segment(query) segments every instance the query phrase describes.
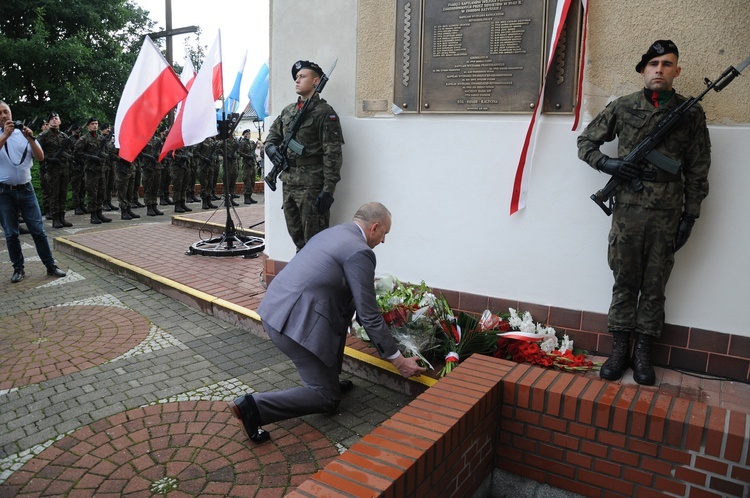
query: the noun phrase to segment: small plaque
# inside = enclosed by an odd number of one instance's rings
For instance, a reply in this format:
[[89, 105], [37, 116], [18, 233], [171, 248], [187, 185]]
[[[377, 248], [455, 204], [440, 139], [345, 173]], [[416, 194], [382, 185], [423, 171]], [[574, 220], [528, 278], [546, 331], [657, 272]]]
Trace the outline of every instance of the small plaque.
[[388, 101], [384, 99], [366, 99], [362, 101], [362, 105], [363, 111], [374, 112], [383, 112], [388, 110]]

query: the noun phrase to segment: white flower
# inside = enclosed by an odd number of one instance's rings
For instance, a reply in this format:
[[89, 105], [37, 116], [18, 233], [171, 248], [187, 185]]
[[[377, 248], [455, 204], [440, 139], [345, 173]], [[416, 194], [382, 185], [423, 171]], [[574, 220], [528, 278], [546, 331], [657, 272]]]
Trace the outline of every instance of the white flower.
[[390, 274], [383, 277], [379, 278], [375, 280], [375, 291], [377, 295], [383, 295], [393, 291], [396, 285], [396, 277]]
[[540, 349], [546, 353], [552, 353], [556, 348], [557, 344], [557, 340], [554, 335], [550, 335], [542, 340], [540, 344]]
[[560, 352], [564, 354], [567, 350], [573, 350], [573, 342], [566, 333], [560, 342], [560, 346], [559, 348]]
[[425, 292], [419, 304], [419, 307], [434, 307], [436, 303], [437, 299], [435, 295], [433, 293], [429, 292]]

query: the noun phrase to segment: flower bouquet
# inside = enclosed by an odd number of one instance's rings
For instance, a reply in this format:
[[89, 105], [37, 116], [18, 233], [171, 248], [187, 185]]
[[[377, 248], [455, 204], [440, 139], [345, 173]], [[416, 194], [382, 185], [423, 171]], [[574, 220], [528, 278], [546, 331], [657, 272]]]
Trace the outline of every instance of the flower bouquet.
[[444, 377], [451, 372], [456, 365], [461, 361], [476, 353], [483, 354], [491, 354], [497, 347], [498, 331], [482, 328], [479, 321], [467, 313], [461, 312], [455, 319], [452, 315], [441, 321], [441, 329], [445, 337], [444, 342], [445, 364], [440, 372], [440, 377]]
[[[434, 369], [427, 357], [431, 353], [440, 346], [440, 337], [438, 333], [439, 324], [434, 309], [437, 299], [428, 286], [422, 281], [419, 286], [405, 285], [394, 276], [388, 276], [376, 280], [375, 288], [377, 301], [380, 311], [392, 334], [402, 354], [408, 357], [417, 356], [429, 369]], [[370, 341], [363, 328], [355, 322], [352, 326], [354, 333], [363, 340]]]
[[497, 348], [492, 356], [512, 360], [518, 363], [528, 363], [545, 367], [554, 367], [569, 371], [582, 371], [597, 370], [602, 363], [586, 360], [585, 351], [573, 349], [573, 342], [566, 333], [559, 341], [553, 328], [534, 323], [531, 314], [527, 311], [520, 316], [515, 309], [509, 308], [510, 314], [505, 317], [493, 315], [488, 311], [483, 312], [482, 322], [495, 326], [506, 332], [498, 334]]

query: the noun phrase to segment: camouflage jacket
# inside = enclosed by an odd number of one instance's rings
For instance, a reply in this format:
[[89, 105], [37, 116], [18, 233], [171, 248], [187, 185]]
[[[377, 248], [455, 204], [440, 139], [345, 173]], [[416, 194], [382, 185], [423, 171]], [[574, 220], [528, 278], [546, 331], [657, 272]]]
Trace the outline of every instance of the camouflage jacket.
[[[45, 154], [45, 158], [54, 158], [59, 159], [61, 163], [67, 164], [67, 159], [72, 158], [73, 142], [74, 138], [69, 139], [68, 135], [57, 128], [51, 128], [37, 135], [37, 139]], [[62, 147], [65, 147], [65, 151], [59, 152]]]
[[154, 135], [139, 154], [136, 158], [136, 162], [138, 162], [142, 168], [149, 169], [161, 169], [161, 165], [157, 162], [161, 147], [159, 138], [155, 135]]
[[[333, 194], [340, 177], [342, 162], [342, 146], [344, 142], [340, 120], [333, 108], [316, 93], [313, 97], [304, 120], [294, 138], [305, 147], [304, 154], [300, 156], [290, 150], [286, 151], [290, 167], [280, 175], [281, 181], [290, 186], [321, 187], [323, 191]], [[265, 143], [280, 145], [291, 122], [298, 111], [297, 107], [300, 99], [298, 103], [294, 103], [284, 108], [280, 115], [272, 124]]]
[[[103, 148], [103, 144], [101, 136], [87, 131], [83, 133], [75, 145], [75, 152], [81, 162], [88, 168], [95, 169], [99, 169], [103, 168], [106, 159]], [[95, 158], [99, 158], [98, 162]]]
[[250, 166], [255, 164], [256, 160], [255, 156], [256, 142], [242, 138], [239, 142], [239, 154], [242, 160], [244, 165]]
[[[615, 195], [615, 201], [655, 209], [681, 209], [686, 213], [698, 217], [701, 203], [708, 193], [708, 173], [710, 165], [710, 140], [703, 109], [697, 103], [682, 117], [679, 123], [656, 148], [658, 152], [681, 163], [679, 178], [675, 181], [643, 181], [644, 189], [635, 191], [629, 182], [620, 182]], [[602, 144], [618, 138], [618, 157], [624, 157], [639, 144], [665, 115], [687, 99], [676, 92], [668, 102], [656, 108], [645, 98], [643, 90], [612, 101], [589, 125], [577, 139], [579, 157], [595, 169], [598, 161], [604, 155], [599, 149]], [[644, 171], [655, 172], [660, 170], [647, 161], [640, 165]]]

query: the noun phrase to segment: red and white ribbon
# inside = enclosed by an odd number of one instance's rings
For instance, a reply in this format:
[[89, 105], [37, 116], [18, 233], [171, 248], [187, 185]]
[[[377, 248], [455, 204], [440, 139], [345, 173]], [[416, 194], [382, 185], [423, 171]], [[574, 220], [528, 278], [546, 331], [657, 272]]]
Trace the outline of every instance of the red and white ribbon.
[[446, 363], [451, 362], [458, 362], [459, 360], [459, 355], [455, 352], [451, 352], [446, 355], [445, 360]]
[[[528, 179], [537, 138], [535, 124], [542, 111], [542, 101], [544, 93], [546, 78], [552, 64], [563, 27], [566, 18], [571, 4], [574, 0], [560, 0], [557, 4], [553, 29], [554, 34], [550, 48], [545, 74], [532, 117], [526, 135], [514, 181], [510, 207], [510, 216], [525, 207], [528, 190]], [[576, 113], [580, 112], [580, 90], [583, 77], [584, 54], [582, 52], [578, 86], [579, 92], [576, 107]], [[585, 47], [585, 39], [587, 15], [587, 0], [581, 0], [584, 13], [584, 21], [582, 46]], [[576, 114], [575, 123], [577, 124], [579, 118]]]

